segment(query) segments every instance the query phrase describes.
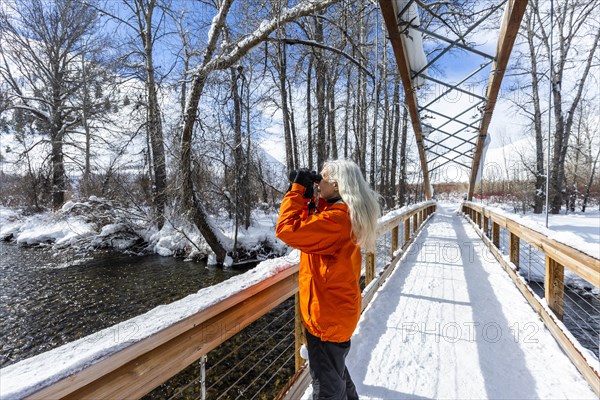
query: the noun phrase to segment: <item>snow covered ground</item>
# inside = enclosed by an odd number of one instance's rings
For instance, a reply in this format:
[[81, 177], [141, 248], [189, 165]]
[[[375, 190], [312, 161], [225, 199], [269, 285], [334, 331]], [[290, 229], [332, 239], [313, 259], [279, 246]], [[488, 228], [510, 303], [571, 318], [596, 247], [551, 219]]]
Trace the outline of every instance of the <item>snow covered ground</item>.
[[[47, 212], [26, 216], [22, 211], [0, 206], [0, 240], [13, 240], [20, 245], [40, 245], [51, 246], [57, 250], [70, 246], [85, 251], [92, 251], [96, 248], [111, 247], [125, 252], [142, 240], [146, 251], [165, 256], [184, 255], [188, 257], [202, 257], [209, 254], [209, 262], [213, 259], [211, 250], [196, 227], [186, 221], [168, 220], [160, 231], [151, 226], [149, 216], [140, 210], [121, 208], [110, 201], [92, 196], [87, 201], [73, 202], [69, 201], [58, 212]], [[258, 256], [267, 245], [277, 256], [286, 253], [286, 246], [275, 237], [275, 227], [277, 220], [277, 213], [272, 210], [254, 210], [252, 214], [251, 225], [248, 229], [239, 228], [237, 241], [238, 245], [249, 251], [255, 251]], [[232, 247], [235, 229], [233, 222], [225, 216], [213, 216], [213, 222], [229, 247]]]
[[[475, 232], [462, 216], [453, 214], [457, 206], [438, 205], [437, 213], [406, 253], [404, 259], [365, 310], [353, 338], [347, 365], [362, 399], [429, 399], [434, 398], [465, 399], [503, 398], [508, 399], [593, 399], [597, 397], [505, 272], [483, 245]], [[303, 398], [309, 398], [310, 388]]]

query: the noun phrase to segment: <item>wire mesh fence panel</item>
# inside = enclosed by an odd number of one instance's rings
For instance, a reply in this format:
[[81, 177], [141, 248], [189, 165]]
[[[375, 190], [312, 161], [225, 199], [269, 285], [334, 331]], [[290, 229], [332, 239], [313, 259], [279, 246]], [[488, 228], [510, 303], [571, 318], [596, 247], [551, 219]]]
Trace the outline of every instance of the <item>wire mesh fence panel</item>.
[[508, 255], [510, 250], [510, 232], [505, 229], [506, 228], [500, 227], [499, 230], [499, 243], [500, 247], [499, 248], [500, 252], [504, 255]]
[[[599, 343], [600, 335], [600, 290], [578, 276], [574, 273], [565, 268], [564, 287], [564, 299], [561, 310], [563, 315], [563, 323], [567, 328], [583, 346], [594, 353], [598, 357], [600, 353]], [[523, 277], [534, 292], [541, 298], [545, 298], [546, 255], [542, 251], [521, 240], [520, 247], [520, 265], [519, 274]]]
[[389, 231], [382, 235], [377, 238], [376, 247], [376, 273], [383, 269], [387, 265], [391, 262], [391, 243], [392, 238], [391, 231]]
[[[206, 370], [206, 399], [231, 399], [244, 398], [270, 399], [275, 397], [295, 372], [294, 359], [294, 297], [287, 300], [227, 340], [207, 355]], [[148, 394], [144, 399], [202, 399], [201, 380], [202, 374], [200, 362], [196, 362]], [[226, 329], [224, 326], [215, 329]], [[236, 329], [234, 326], [227, 329]]]
[[519, 260], [520, 258], [519, 273], [542, 299], [544, 296], [544, 287], [545, 265], [545, 255], [535, 248], [526, 242], [520, 240]]

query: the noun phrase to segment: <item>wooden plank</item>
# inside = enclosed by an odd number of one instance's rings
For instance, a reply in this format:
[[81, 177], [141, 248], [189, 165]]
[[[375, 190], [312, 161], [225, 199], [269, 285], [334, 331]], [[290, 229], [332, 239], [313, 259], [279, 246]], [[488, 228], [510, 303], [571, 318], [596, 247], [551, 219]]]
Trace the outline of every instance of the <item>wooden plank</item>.
[[412, 126], [415, 136], [423, 174], [423, 179], [425, 190], [426, 199], [430, 201], [432, 197], [429, 174], [422, 133], [422, 129], [420, 117], [418, 111], [418, 104], [416, 96], [416, 89], [413, 84], [409, 65], [404, 43], [405, 39], [400, 33], [398, 27], [398, 23], [396, 15], [399, 10], [395, 10], [396, 1], [384, 0], [379, 0], [380, 7], [395, 57], [397, 65], [402, 81], [405, 94], [405, 101], [408, 107]]
[[486, 95], [487, 100], [482, 120], [479, 129], [472, 166], [467, 199], [472, 200], [484, 144], [504, 75], [520, 25], [523, 16], [528, 2], [527, 0], [509, 0], [504, 16], [497, 45], [496, 58], [492, 65]]
[[489, 236], [489, 217], [488, 217], [484, 215], [484, 232], [486, 236]]
[[301, 357], [300, 352], [301, 346], [306, 343], [305, 331], [300, 310], [299, 293], [296, 293], [294, 297], [295, 297], [295, 371], [299, 371], [305, 363], [306, 361]]
[[430, 206], [427, 203], [422, 205], [417, 208], [406, 211], [398, 215], [391, 219], [385, 220], [385, 222], [378, 224], [377, 231], [378, 236], [382, 235], [390, 231], [396, 226], [402, 223], [406, 218], [411, 217], [416, 213]]
[[278, 395], [274, 400], [296, 400], [301, 399], [310, 384], [312, 379], [310, 374], [310, 370], [308, 364], [305, 364], [301, 370], [296, 372], [296, 373]]
[[510, 232], [509, 249], [509, 253], [510, 261], [516, 266], [517, 270], [519, 269], [520, 257], [520, 243], [519, 236], [512, 232]]
[[139, 398], [180, 371], [289, 297], [297, 291], [297, 266], [278, 274], [231, 297], [200, 313], [180, 322], [113, 355], [55, 383], [42, 388], [27, 398], [33, 399], [67, 398]]
[[500, 249], [499, 239], [500, 229], [500, 225], [495, 222], [493, 222], [492, 229], [492, 239], [493, 243], [496, 248]]
[[551, 258], [546, 255], [546, 266], [544, 287], [545, 291], [545, 298], [549, 307], [560, 320], [563, 320], [564, 308], [564, 267]]
[[391, 255], [392, 259], [394, 257], [396, 252], [398, 249], [398, 241], [399, 243], [398, 230], [399, 232], [398, 226], [395, 226], [392, 230], [392, 236], [391, 251]]
[[475, 230], [494, 255], [497, 260], [508, 274], [535, 311], [540, 315], [545, 325], [549, 330], [570, 359], [592, 388], [596, 395], [600, 397], [600, 372], [597, 366], [590, 365], [586, 359], [571, 340], [559, 326], [554, 318], [539, 301], [537, 297], [532, 290], [521, 278], [516, 270], [507, 262], [499, 251], [488, 238], [483, 235], [480, 231]]
[[375, 254], [371, 252], [367, 252], [366, 255], [365, 276], [365, 284], [367, 285], [374, 279], [375, 275]]

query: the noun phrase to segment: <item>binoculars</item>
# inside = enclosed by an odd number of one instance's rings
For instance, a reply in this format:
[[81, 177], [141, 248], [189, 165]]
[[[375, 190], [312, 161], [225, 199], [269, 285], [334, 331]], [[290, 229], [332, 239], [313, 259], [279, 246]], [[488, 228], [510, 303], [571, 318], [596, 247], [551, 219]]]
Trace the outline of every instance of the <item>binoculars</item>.
[[[308, 171], [308, 169], [300, 169], [306, 171], [307, 171], [309, 176], [313, 183], [318, 183], [323, 179], [321, 175], [315, 171]], [[290, 181], [294, 181], [299, 171], [295, 170], [291, 170], [288, 177]]]

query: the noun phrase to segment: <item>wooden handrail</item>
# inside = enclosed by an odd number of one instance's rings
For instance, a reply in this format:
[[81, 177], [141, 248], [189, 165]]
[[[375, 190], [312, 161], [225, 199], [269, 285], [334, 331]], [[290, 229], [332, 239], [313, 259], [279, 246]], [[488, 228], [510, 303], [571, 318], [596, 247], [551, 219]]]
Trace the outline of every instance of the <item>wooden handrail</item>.
[[[597, 360], [592, 363], [581, 353], [572, 336], [563, 330], [564, 325], [558, 322], [562, 319], [564, 295], [564, 268], [567, 268], [597, 287], [600, 287], [600, 260], [585, 253], [550, 238], [546, 235], [498, 213], [472, 202], [463, 202], [463, 212], [477, 228], [477, 232], [494, 255], [498, 262], [502, 265], [531, 306], [540, 316], [546, 326], [576, 367], [588, 382], [596, 394], [600, 397], [600, 372], [597, 365]], [[540, 302], [539, 298], [518, 274], [518, 248], [520, 240], [524, 240], [542, 252], [546, 255], [546, 267], [544, 283], [546, 306]], [[509, 252], [511, 256], [509, 263], [499, 250], [499, 226], [504, 227], [511, 235]], [[492, 222], [492, 240], [488, 236], [488, 230], [482, 230], [481, 221], [487, 218], [488, 222], [485, 226], [489, 228], [489, 218]], [[512, 261], [516, 256], [517, 264]]]

